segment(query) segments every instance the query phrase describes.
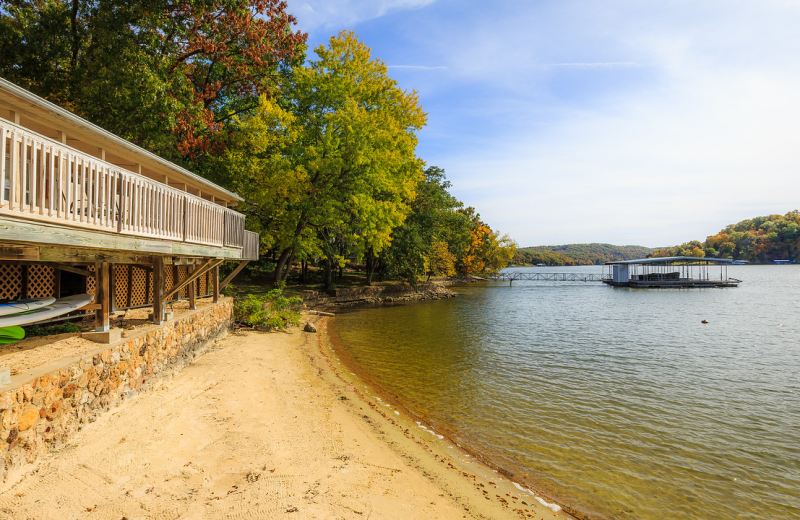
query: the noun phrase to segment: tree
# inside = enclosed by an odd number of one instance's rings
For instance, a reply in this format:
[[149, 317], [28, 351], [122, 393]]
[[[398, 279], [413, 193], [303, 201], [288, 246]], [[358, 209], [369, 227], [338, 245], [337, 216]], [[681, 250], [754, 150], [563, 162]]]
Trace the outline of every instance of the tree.
[[446, 242], [438, 241], [433, 244], [431, 252], [428, 259], [429, 267], [429, 272], [435, 276], [443, 276], [450, 277], [456, 275], [455, 265], [456, 257], [449, 250]]
[[341, 245], [347, 242], [349, 251], [378, 253], [391, 243], [391, 231], [402, 223], [409, 211], [409, 201], [414, 199], [416, 186], [422, 177], [422, 162], [415, 154], [417, 132], [425, 123], [426, 115], [419, 106], [416, 92], [402, 91], [389, 76], [384, 62], [370, 57], [370, 50], [351, 32], [343, 32], [330, 39], [329, 45], [315, 48], [317, 58], [285, 75], [275, 98], [261, 97], [255, 113], [237, 119], [237, 137], [224, 158], [225, 183], [240, 192], [249, 202], [243, 209], [269, 236], [264, 239], [279, 252], [275, 277], [276, 284], [287, 274], [285, 268], [298, 253], [314, 245], [326, 261], [327, 279], [330, 285], [330, 271], [343, 260]]
[[446, 179], [444, 170], [434, 165], [425, 170], [423, 180], [418, 184], [416, 196], [410, 204], [411, 212], [402, 224], [393, 231], [391, 245], [381, 256], [374, 256], [369, 250], [367, 256], [367, 284], [371, 283], [372, 272], [376, 266], [370, 266], [370, 261], [376, 258], [381, 262], [385, 271], [392, 275], [397, 276], [415, 285], [418, 279], [426, 273], [435, 242], [443, 242], [449, 250], [462, 250], [463, 246], [460, 240], [460, 233], [469, 233], [470, 222], [458, 211], [464, 205], [448, 192], [451, 185]]
[[125, 138], [173, 160], [193, 160], [206, 151], [218, 152], [228, 139], [228, 123], [234, 115], [253, 108], [259, 95], [273, 90], [279, 67], [303, 61], [306, 35], [291, 29], [296, 20], [286, 12], [286, 3], [279, 0], [195, 0], [184, 2], [168, 0], [120, 1], [94, 0], [18, 0], [5, 2], [0, 10], [0, 75], [13, 82]]

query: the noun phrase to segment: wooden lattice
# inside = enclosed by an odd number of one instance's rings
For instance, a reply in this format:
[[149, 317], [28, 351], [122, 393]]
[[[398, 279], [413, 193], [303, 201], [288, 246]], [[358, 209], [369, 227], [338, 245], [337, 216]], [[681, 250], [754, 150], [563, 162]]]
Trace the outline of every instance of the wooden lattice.
[[149, 296], [147, 293], [147, 279], [148, 273], [144, 270], [133, 266], [129, 266], [132, 271], [131, 286], [131, 306], [139, 306], [144, 305], [149, 301]]
[[203, 275], [198, 279], [198, 283], [199, 287], [197, 292], [198, 296], [207, 296], [208, 280], [208, 273]]
[[28, 285], [27, 298], [37, 298], [54, 296], [55, 288], [55, 269], [49, 266], [35, 265], [28, 266]]
[[22, 287], [22, 270], [21, 266], [13, 265], [0, 265], [0, 298], [9, 299], [15, 299], [21, 297]]
[[114, 266], [114, 306], [117, 308], [123, 308], [127, 306], [128, 298], [128, 276], [131, 266], [119, 264]]
[[94, 275], [95, 271], [95, 267], [93, 264], [87, 266], [87, 270], [92, 273], [92, 276], [86, 277], [86, 288], [87, 286], [86, 293], [92, 295], [96, 295], [96, 278]]
[[[179, 266], [178, 270], [179, 278], [182, 281], [187, 278], [188, 270], [188, 266]], [[188, 298], [189, 287], [187, 285], [185, 288], [181, 289], [180, 293], [180, 297], [184, 299]]]

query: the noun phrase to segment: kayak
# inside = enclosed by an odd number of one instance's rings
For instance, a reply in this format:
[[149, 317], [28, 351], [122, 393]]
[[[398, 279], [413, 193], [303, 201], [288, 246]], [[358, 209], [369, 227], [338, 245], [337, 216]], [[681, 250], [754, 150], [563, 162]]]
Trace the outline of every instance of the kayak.
[[36, 309], [8, 315], [0, 316], [0, 328], [18, 325], [23, 325], [38, 322], [77, 310], [93, 301], [94, 297], [88, 294], [81, 294], [58, 299], [54, 303]]
[[38, 298], [18, 300], [0, 300], [0, 316], [3, 316], [11, 314], [18, 314], [24, 312], [40, 309], [56, 302], [56, 298], [50, 297], [45, 298]]

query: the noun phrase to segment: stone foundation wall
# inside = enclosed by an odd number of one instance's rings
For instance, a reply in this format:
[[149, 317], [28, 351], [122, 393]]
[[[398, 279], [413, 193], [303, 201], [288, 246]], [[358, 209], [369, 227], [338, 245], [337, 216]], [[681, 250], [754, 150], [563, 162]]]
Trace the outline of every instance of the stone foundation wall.
[[119, 401], [132, 397], [156, 381], [170, 376], [190, 363], [216, 340], [225, 335], [232, 324], [233, 303], [231, 299], [223, 299], [218, 303], [191, 312], [161, 326], [153, 326], [140, 333], [135, 332], [117, 343], [100, 348], [54, 371], [39, 376], [0, 394], [0, 481], [5, 481], [8, 471], [27, 463], [31, 463], [44, 453], [65, 443], [73, 432], [80, 429], [82, 424], [94, 421], [98, 415]]

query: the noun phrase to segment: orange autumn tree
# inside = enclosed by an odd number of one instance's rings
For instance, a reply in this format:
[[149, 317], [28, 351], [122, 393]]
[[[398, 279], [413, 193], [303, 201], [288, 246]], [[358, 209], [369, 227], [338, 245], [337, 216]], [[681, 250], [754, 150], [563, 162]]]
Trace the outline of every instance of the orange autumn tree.
[[516, 251], [517, 245], [508, 235], [500, 235], [485, 224], [479, 222], [470, 232], [470, 239], [462, 260], [463, 268], [466, 275], [477, 274], [487, 272], [496, 272], [506, 267], [513, 257]]
[[0, 75], [118, 135], [169, 159], [190, 162], [207, 152], [215, 153], [226, 146], [232, 117], [257, 107], [259, 94], [270, 94], [282, 69], [304, 61], [306, 34], [291, 29], [296, 22], [283, 0], [143, 0], [135, 2], [81, 0], [22, 0], [1, 3], [0, 12]]

